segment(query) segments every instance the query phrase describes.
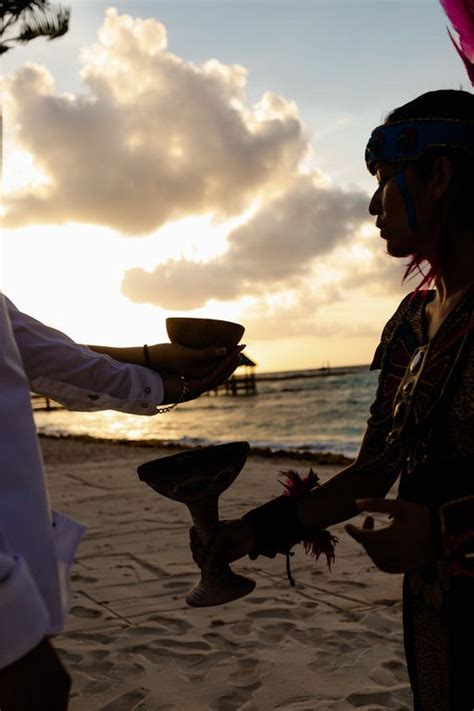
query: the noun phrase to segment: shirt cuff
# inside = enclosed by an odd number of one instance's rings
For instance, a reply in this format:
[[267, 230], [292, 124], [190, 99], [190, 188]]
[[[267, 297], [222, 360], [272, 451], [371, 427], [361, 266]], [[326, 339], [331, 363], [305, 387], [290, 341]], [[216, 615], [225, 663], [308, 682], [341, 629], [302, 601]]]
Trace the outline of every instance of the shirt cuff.
[[[0, 582], [0, 669], [4, 668], [21, 658], [37, 645], [48, 634], [49, 622], [49, 614], [43, 599], [23, 558], [1, 555], [2, 565], [7, 557], [13, 563], [9, 576]], [[1, 566], [5, 571], [6, 565]]]
[[108, 392], [100, 391], [64, 382], [60, 382], [47, 377], [38, 377], [30, 382], [31, 391], [52, 399], [64, 406], [67, 410], [88, 412], [110, 410], [139, 415], [155, 415], [158, 407], [163, 400], [164, 392], [162, 380], [158, 373], [152, 371], [148, 371], [140, 366], [133, 366], [137, 371], [132, 373], [131, 383], [126, 394], [119, 394], [112, 389]]

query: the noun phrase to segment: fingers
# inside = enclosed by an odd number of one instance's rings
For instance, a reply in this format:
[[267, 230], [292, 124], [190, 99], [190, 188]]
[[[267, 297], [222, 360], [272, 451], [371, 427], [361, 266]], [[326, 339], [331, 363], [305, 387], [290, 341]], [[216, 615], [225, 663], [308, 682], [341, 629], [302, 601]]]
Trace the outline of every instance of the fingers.
[[204, 362], [222, 358], [226, 356], [228, 352], [228, 349], [224, 347], [209, 347], [200, 351], [198, 359]]
[[385, 533], [388, 528], [383, 528], [378, 530], [374, 530], [373, 525], [373, 517], [367, 517], [362, 528], [360, 528], [352, 524], [347, 524], [345, 527], [345, 531], [354, 539], [365, 547], [370, 544], [377, 544], [382, 543], [386, 535]]
[[374, 533], [374, 531], [368, 531], [358, 527], [352, 524], [347, 524], [345, 527], [345, 531], [355, 540], [365, 546], [368, 539], [368, 533]]
[[374, 518], [371, 516], [367, 516], [364, 521], [363, 526], [362, 525], [363, 530], [373, 530], [374, 528]]

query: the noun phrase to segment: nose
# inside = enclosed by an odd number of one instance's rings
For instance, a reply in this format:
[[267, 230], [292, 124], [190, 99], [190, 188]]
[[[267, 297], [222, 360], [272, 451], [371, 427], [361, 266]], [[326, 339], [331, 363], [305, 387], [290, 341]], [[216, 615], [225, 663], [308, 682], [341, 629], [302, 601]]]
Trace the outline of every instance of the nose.
[[370, 201], [368, 208], [369, 213], [374, 216], [380, 214], [381, 210], [380, 191], [379, 187], [374, 193]]

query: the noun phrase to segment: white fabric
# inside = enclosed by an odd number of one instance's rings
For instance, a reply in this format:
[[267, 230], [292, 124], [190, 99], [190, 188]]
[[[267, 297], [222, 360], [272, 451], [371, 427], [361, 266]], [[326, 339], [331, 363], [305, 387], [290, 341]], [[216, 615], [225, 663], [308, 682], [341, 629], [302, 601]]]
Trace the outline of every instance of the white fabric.
[[6, 558], [12, 566], [8, 579], [0, 583], [0, 669], [5, 667], [22, 657], [42, 640], [48, 632], [50, 617], [44, 601], [25, 561], [22, 557], [17, 559], [0, 554], [0, 559]]
[[32, 391], [55, 400], [71, 410], [90, 411], [109, 409], [143, 415], [155, 415], [157, 406], [163, 401], [163, 386], [161, 378], [157, 373], [141, 366], [118, 362], [106, 355], [95, 353], [86, 346], [78, 344], [64, 334], [19, 311], [8, 299], [4, 296], [15, 338]]
[[36, 645], [45, 634], [52, 635], [61, 632], [70, 603], [69, 570], [84, 530], [82, 525], [60, 514], [50, 512], [41, 457], [31, 408], [30, 389], [58, 401], [70, 408], [83, 410], [114, 409], [143, 415], [154, 414], [163, 397], [163, 386], [159, 375], [143, 367], [120, 363], [75, 343], [65, 335], [44, 325], [19, 311], [0, 292], [0, 669], [22, 656]]

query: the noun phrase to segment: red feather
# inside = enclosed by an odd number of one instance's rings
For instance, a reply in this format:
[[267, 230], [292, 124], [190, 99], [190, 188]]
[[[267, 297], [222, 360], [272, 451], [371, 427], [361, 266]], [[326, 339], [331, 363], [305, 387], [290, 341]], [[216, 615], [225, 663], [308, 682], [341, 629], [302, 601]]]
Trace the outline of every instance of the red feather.
[[474, 85], [474, 0], [440, 0], [442, 6], [445, 12], [459, 36], [459, 45], [455, 40], [449, 29], [448, 31], [449, 35], [466, 68], [467, 72], [472, 84]]
[[308, 474], [305, 478], [302, 478], [298, 472], [294, 470], [282, 471], [279, 473], [286, 476], [286, 481], [280, 481], [284, 488], [283, 496], [298, 496], [308, 492], [319, 485], [319, 477], [311, 468]]
[[[331, 569], [331, 565], [335, 560], [335, 545], [339, 540], [328, 531], [324, 529], [320, 529], [312, 531], [311, 538], [302, 541], [305, 552], [318, 560], [323, 553], [326, 557], [328, 568]], [[283, 495], [288, 496], [300, 496], [311, 491], [319, 486], [319, 477], [311, 468], [307, 476], [303, 479], [298, 472], [294, 470], [283, 471], [279, 473], [286, 476], [286, 481], [279, 480], [285, 489]]]

